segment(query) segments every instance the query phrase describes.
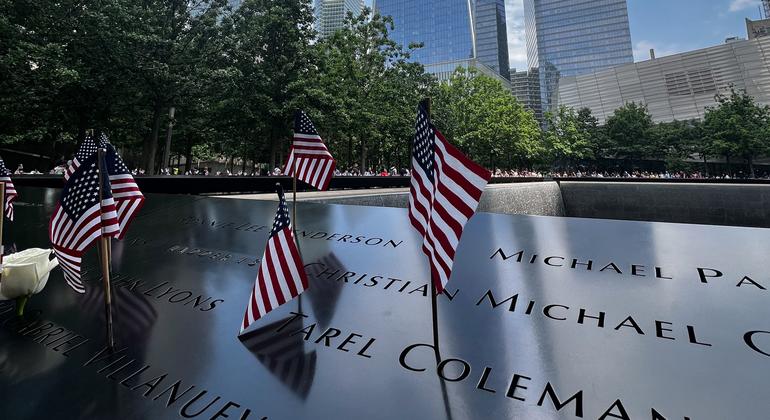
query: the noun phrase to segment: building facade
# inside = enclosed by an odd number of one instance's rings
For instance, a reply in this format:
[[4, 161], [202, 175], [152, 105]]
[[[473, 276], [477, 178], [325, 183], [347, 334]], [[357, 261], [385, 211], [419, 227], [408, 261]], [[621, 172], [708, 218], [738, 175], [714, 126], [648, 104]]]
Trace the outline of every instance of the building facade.
[[525, 25], [527, 48], [528, 68], [539, 68], [542, 107], [546, 111], [552, 108], [560, 77], [581, 75], [633, 62], [633, 54], [626, 0], [524, 0]]
[[747, 29], [748, 39], [753, 39], [770, 35], [770, 19], [752, 20], [746, 18], [746, 25]]
[[314, 0], [314, 6], [315, 28], [320, 37], [327, 37], [343, 27], [345, 18], [349, 12], [355, 16], [359, 15], [365, 6], [363, 0]]
[[483, 73], [493, 75], [502, 81], [507, 85], [509, 76], [507, 34], [504, 0], [374, 0], [375, 11], [384, 16], [391, 16], [394, 23], [394, 29], [390, 34], [391, 38], [406, 48], [411, 44], [422, 44], [422, 47], [413, 52], [412, 59], [424, 65], [427, 71], [437, 75], [439, 79], [445, 79], [458, 67], [476, 67]]
[[529, 71], [516, 71], [516, 69], [510, 69], [511, 81], [511, 89], [512, 93], [517, 99], [526, 109], [531, 111], [537, 120], [542, 123], [543, 121], [543, 115], [541, 101], [540, 83], [539, 70], [536, 68]]
[[478, 60], [494, 70], [499, 74], [506, 79], [510, 79], [509, 70], [509, 57], [508, 50], [506, 16], [504, 0], [476, 0], [475, 20], [476, 46], [477, 56]]
[[655, 122], [669, 122], [675, 120], [703, 119], [707, 108], [716, 105], [715, 94], [728, 92], [731, 86], [744, 91], [755, 98], [759, 104], [770, 105], [770, 37], [760, 37], [750, 40], [738, 41], [704, 49], [654, 59], [584, 75], [562, 78], [559, 84], [557, 104], [574, 108], [589, 107], [601, 123], [606, 122], [616, 109], [630, 102], [646, 104]]

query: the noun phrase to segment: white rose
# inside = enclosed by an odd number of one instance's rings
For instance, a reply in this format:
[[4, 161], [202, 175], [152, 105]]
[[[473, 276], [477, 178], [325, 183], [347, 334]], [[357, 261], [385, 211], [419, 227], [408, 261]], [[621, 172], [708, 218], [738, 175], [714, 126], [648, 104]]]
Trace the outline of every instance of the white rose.
[[53, 251], [49, 249], [30, 248], [4, 257], [2, 268], [2, 277], [0, 277], [0, 300], [9, 300], [36, 294], [43, 290], [48, 280], [50, 271], [59, 265], [57, 258], [49, 259]]

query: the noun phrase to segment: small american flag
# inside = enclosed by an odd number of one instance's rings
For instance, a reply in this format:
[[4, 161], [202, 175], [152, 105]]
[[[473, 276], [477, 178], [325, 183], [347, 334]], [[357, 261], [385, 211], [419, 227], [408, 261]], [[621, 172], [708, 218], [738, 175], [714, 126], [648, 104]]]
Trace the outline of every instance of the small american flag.
[[454, 258], [464, 227], [477, 208], [481, 195], [491, 176], [490, 172], [469, 159], [449, 143], [431, 123], [425, 108], [421, 105], [418, 111], [415, 137], [413, 147], [411, 184], [409, 202], [409, 216], [412, 224], [423, 237], [422, 251], [429, 257], [432, 279], [438, 293], [442, 292], [450, 278]]
[[[68, 178], [63, 189], [59, 204], [54, 212], [49, 225], [49, 237], [64, 273], [65, 280], [77, 293], [85, 293], [85, 288], [81, 280], [81, 263], [84, 252], [102, 236], [117, 236], [120, 230], [115, 203], [112, 196], [108, 176], [102, 176], [101, 186], [99, 182], [100, 166], [98, 162], [99, 155], [94, 153], [91, 157], [84, 159]], [[100, 188], [103, 197], [100, 203]], [[106, 167], [106, 162], [102, 161], [102, 167]]]
[[308, 282], [303, 263], [296, 245], [291, 226], [288, 209], [283, 191], [279, 186], [279, 206], [275, 219], [251, 294], [241, 327], [241, 334], [254, 322], [277, 307], [296, 297], [308, 288]]
[[287, 162], [283, 172], [286, 176], [294, 176], [295, 166], [298, 179], [322, 191], [327, 190], [336, 166], [336, 162], [328, 150], [307, 114], [303, 111], [298, 111], [295, 117], [294, 138]]
[[5, 188], [5, 201], [4, 212], [6, 217], [12, 222], [14, 218], [14, 212], [13, 201], [17, 198], [18, 194], [10, 177], [12, 173], [6, 166], [3, 160], [0, 158], [0, 182], [2, 182]]
[[97, 153], [98, 148], [106, 149], [105, 159], [107, 163], [105, 167], [109, 178], [116, 207], [120, 229], [117, 239], [123, 239], [127, 231], [127, 227], [144, 204], [145, 199], [129, 170], [112, 144], [110, 144], [106, 135], [102, 133], [97, 143], [91, 136], [87, 136], [70, 163], [65, 173], [65, 181], [81, 165], [79, 164]]
[[73, 173], [80, 167], [81, 163], [97, 154], [98, 148], [97, 144], [93, 137], [89, 135], [87, 135], [75, 154], [74, 158], [70, 161], [64, 174], [65, 181], [69, 180]]

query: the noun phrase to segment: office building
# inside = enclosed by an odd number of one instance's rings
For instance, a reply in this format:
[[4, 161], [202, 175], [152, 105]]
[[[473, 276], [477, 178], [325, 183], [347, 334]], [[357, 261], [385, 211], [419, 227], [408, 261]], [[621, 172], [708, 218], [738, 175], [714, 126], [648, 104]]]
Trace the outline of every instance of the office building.
[[729, 92], [731, 86], [749, 93], [759, 104], [770, 105], [770, 37], [761, 37], [749, 40], [736, 41], [712, 47], [621, 66], [589, 74], [562, 78], [559, 83], [557, 104], [574, 108], [589, 107], [601, 123], [606, 122], [616, 109], [630, 102], [646, 104], [654, 122], [669, 122], [675, 120], [704, 119], [706, 108], [716, 105], [715, 94]]
[[363, 0], [315, 0], [314, 5], [315, 28], [320, 37], [326, 37], [343, 27], [345, 19], [350, 12], [357, 17], [362, 11], [364, 7]]
[[511, 81], [511, 92], [524, 107], [532, 112], [536, 119], [542, 123], [543, 119], [540, 90], [540, 83], [539, 72], [536, 68], [529, 71], [516, 71], [516, 69], [510, 69]]
[[770, 19], [754, 20], [746, 19], [746, 25], [747, 29], [748, 39], [753, 39], [770, 35]]
[[507, 37], [507, 31], [504, 0], [476, 0], [475, 26], [476, 48], [478, 60], [494, 70], [506, 79], [510, 79], [509, 72], [509, 61]]
[[406, 48], [411, 44], [420, 43], [424, 46], [413, 52], [412, 59], [424, 65], [427, 71], [434, 74], [441, 80], [446, 80], [457, 67], [475, 68], [482, 73], [495, 77], [507, 86], [509, 77], [507, 35], [504, 0], [374, 0], [375, 11], [384, 16], [389, 16], [393, 18], [395, 28], [390, 34], [391, 38]]
[[527, 44], [528, 68], [539, 68], [542, 106], [544, 111], [551, 110], [558, 87], [559, 77], [582, 75], [624, 64], [633, 63], [633, 54], [626, 0], [524, 0], [525, 24]]

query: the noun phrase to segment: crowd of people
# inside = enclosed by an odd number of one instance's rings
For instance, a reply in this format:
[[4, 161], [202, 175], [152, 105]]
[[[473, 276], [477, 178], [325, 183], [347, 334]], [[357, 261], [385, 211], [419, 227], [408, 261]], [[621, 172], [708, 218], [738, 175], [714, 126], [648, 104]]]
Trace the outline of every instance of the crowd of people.
[[23, 164], [19, 164], [17, 168], [13, 173], [15, 175], [29, 174], [34, 175], [39, 175], [43, 173], [33, 170], [29, 172], [25, 172]]
[[[569, 170], [550, 170], [546, 171], [530, 169], [495, 169], [492, 177], [501, 178], [618, 178], [661, 179], [749, 179], [748, 174], [744, 172], [709, 174], [699, 171], [650, 171], [634, 170], [630, 171], [621, 169], [609, 170], [589, 170], [585, 169]], [[209, 167], [200, 167], [185, 171], [180, 168], [162, 168], [159, 175], [174, 176], [174, 175], [201, 176], [282, 176], [282, 168], [276, 167], [271, 171], [264, 169], [258, 169], [251, 171], [231, 171], [226, 169], [219, 171]], [[410, 176], [410, 169], [393, 166], [380, 168], [370, 167], [362, 172], [356, 163], [348, 168], [337, 167], [334, 174], [339, 177], [356, 176], [364, 176], [368, 177], [379, 176]], [[34, 170], [29, 172], [24, 172], [24, 167], [20, 164], [14, 172], [15, 175], [37, 175], [42, 173]], [[60, 164], [50, 170], [49, 174], [60, 175], [64, 173], [66, 169], [65, 164]], [[770, 179], [770, 172], [758, 171], [753, 179]], [[130, 172], [135, 176], [141, 176], [146, 174], [144, 169], [135, 168]]]
[[[493, 177], [510, 178], [527, 177], [550, 178], [629, 178], [652, 179], [718, 179], [747, 178], [740, 172], [732, 176], [726, 173], [722, 174], [715, 174], [707, 175], [699, 171], [685, 172], [687, 171], [666, 171], [662, 172], [648, 171], [628, 171], [624, 170], [608, 171], [590, 171], [586, 170], [568, 171], [549, 171], [539, 172], [528, 170], [501, 170], [499, 169], [494, 172]], [[762, 178], [769, 178], [767, 174], [763, 174]]]

